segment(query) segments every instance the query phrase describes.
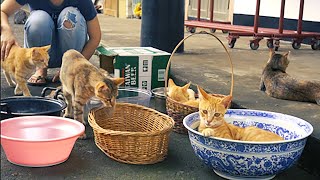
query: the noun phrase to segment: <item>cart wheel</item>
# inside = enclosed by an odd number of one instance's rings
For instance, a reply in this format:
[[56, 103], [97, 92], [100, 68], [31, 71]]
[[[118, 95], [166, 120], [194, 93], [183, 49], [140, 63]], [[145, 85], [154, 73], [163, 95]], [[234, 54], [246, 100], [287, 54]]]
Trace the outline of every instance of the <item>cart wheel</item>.
[[320, 49], [320, 45], [319, 44], [315, 42], [316, 43], [311, 44], [311, 48], [314, 50], [316, 50]]
[[228, 44], [229, 48], [233, 48], [235, 44], [236, 40], [236, 38], [232, 38], [232, 39]]
[[212, 28], [214, 29], [210, 29], [211, 34], [212, 33], [215, 33], [216, 31], [216, 29]]
[[301, 43], [295, 41], [292, 43], [292, 47], [295, 49], [299, 49], [301, 47]]
[[274, 48], [273, 41], [267, 41], [267, 47], [271, 49], [273, 49]]
[[229, 32], [226, 30], [222, 30], [222, 34], [223, 33], [225, 34]]
[[196, 32], [196, 28], [194, 27], [186, 27], [187, 32], [194, 33]]
[[259, 47], [259, 43], [250, 42], [250, 48], [253, 50], [257, 50]]

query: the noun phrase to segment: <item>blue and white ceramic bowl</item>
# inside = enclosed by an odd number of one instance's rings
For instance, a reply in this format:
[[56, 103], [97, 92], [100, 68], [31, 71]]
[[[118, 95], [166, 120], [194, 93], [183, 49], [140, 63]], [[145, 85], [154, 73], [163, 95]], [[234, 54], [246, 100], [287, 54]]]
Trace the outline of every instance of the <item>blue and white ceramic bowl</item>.
[[200, 120], [198, 112], [190, 114], [184, 118], [183, 123], [188, 130], [189, 138], [192, 146], [196, 155], [218, 175], [228, 179], [244, 179], [248, 178], [261, 179], [271, 179], [277, 174], [291, 167], [299, 158], [304, 148], [308, 136], [312, 133], [313, 129], [312, 125], [305, 121], [299, 118], [284, 114], [257, 110], [233, 109], [229, 109], [225, 116], [226, 122], [242, 127], [250, 126], [254, 125], [260, 128], [269, 130], [283, 137], [286, 140], [274, 142], [254, 142], [231, 140], [219, 138], [205, 137], [200, 134], [197, 130]]

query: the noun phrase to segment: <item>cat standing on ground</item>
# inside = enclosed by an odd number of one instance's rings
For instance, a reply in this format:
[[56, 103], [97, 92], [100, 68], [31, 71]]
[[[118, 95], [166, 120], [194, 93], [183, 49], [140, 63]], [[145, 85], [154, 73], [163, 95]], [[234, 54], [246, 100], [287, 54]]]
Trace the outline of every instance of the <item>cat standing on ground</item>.
[[269, 60], [263, 70], [260, 85], [260, 90], [266, 92], [269, 96], [280, 99], [299, 101], [315, 102], [320, 106], [320, 81], [315, 81], [299, 80], [292, 77], [288, 74], [286, 72], [289, 62], [288, 57], [290, 52], [282, 54], [277, 54], [273, 51], [270, 51]]
[[227, 108], [233, 97], [229, 95], [222, 99], [218, 98], [206, 93], [202, 88], [198, 87], [199, 97], [200, 99], [199, 106], [200, 124], [198, 128], [198, 131], [208, 138], [209, 136], [223, 138], [234, 140], [251, 141], [278, 141], [283, 140], [283, 138], [272, 132], [258, 128], [254, 126], [243, 128], [230, 124], [225, 121], [224, 116], [227, 110]]
[[182, 87], [176, 85], [172, 79], [169, 79], [168, 84], [168, 96], [174, 100], [183, 104], [195, 107], [198, 107], [199, 105], [199, 100], [195, 98], [195, 92], [191, 89], [189, 89], [191, 82], [190, 82]]
[[[124, 78], [112, 78], [107, 76], [107, 72], [103, 72], [89, 62], [82, 54], [75, 50], [68, 50], [63, 56], [61, 69], [60, 72], [60, 78], [62, 85], [62, 89], [66, 100], [67, 106], [64, 116], [65, 117], [73, 118], [85, 124], [84, 117], [84, 106], [90, 98], [95, 96], [102, 102], [105, 107], [109, 107], [110, 111], [114, 112], [113, 111], [115, 107], [116, 98], [118, 94], [118, 87], [124, 82]], [[84, 134], [79, 138], [86, 139], [86, 134]]]
[[[10, 87], [16, 87], [13, 94], [17, 95], [32, 96], [27, 86], [27, 78], [29, 78], [36, 68], [47, 68], [49, 60], [49, 56], [48, 52], [51, 46], [50, 45], [42, 47], [22, 48], [16, 45], [13, 45], [7, 58], [3, 59], [5, 60], [1, 62], [1, 67], [3, 70], [6, 79]], [[12, 79], [14, 76], [15, 82]]]

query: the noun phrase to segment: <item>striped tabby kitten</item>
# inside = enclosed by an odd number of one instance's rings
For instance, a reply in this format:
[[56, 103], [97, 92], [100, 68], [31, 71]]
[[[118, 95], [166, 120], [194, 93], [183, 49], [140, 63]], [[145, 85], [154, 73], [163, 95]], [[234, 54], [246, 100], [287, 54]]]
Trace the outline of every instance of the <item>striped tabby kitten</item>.
[[[60, 72], [60, 78], [62, 85], [62, 89], [66, 100], [67, 106], [64, 116], [65, 117], [73, 118], [85, 124], [84, 117], [84, 107], [88, 100], [92, 97], [96, 97], [101, 100], [104, 106], [109, 107], [111, 115], [115, 107], [116, 98], [118, 94], [118, 87], [124, 82], [124, 78], [111, 78], [106, 71], [102, 71], [98, 68], [91, 64], [82, 54], [75, 50], [69, 50], [64, 53], [62, 60], [62, 64]], [[86, 134], [84, 134], [79, 138], [86, 139]]]
[[229, 95], [222, 99], [218, 98], [206, 93], [202, 88], [198, 87], [199, 96], [200, 100], [199, 104], [200, 124], [198, 128], [198, 131], [208, 138], [209, 136], [223, 138], [234, 140], [251, 141], [278, 141], [283, 140], [283, 138], [272, 132], [258, 128], [254, 126], [243, 128], [230, 124], [229, 124], [224, 120], [224, 116], [227, 110], [227, 108], [233, 97]]
[[273, 51], [270, 51], [270, 58], [265, 67], [262, 74], [260, 85], [260, 90], [266, 92], [270, 96], [276, 98], [296, 101], [315, 102], [320, 106], [320, 81], [299, 80], [292, 77], [288, 74], [286, 72], [289, 62], [288, 58], [289, 52], [282, 54], [277, 54]]
[[[10, 87], [15, 87], [14, 94], [17, 95], [31, 96], [30, 92], [27, 85], [27, 78], [33, 73], [36, 68], [47, 68], [49, 60], [49, 56], [48, 52], [50, 48], [50, 45], [42, 47], [22, 48], [16, 45], [13, 45], [8, 56], [5, 60], [1, 62], [1, 67], [3, 70], [6, 79]], [[15, 83], [12, 79], [13, 76], [15, 80]]]
[[199, 100], [195, 98], [195, 92], [191, 89], [189, 89], [191, 83], [189, 83], [185, 85], [182, 87], [176, 85], [172, 79], [169, 79], [168, 84], [168, 96], [174, 100], [183, 104], [195, 107], [198, 107], [199, 105]]

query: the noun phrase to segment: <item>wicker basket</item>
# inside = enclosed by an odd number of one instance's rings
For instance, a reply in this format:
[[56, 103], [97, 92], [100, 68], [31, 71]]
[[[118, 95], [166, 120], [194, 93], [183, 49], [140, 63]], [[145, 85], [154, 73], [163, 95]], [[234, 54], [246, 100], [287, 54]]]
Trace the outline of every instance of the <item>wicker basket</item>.
[[[220, 39], [213, 34], [205, 31], [201, 31], [201, 32], [191, 34], [180, 41], [173, 51], [170, 57], [166, 68], [165, 79], [165, 88], [166, 102], [166, 106], [167, 114], [174, 119], [175, 123], [174, 128], [173, 126], [173, 131], [183, 134], [187, 134], [187, 130], [183, 125], [183, 121], [184, 117], [191, 113], [196, 112], [199, 110], [198, 108], [183, 104], [174, 100], [167, 96], [167, 90], [166, 90], [168, 83], [168, 73], [170, 65], [172, 58], [176, 51], [185, 40], [194, 35], [199, 34], [211, 35], [212, 36], [222, 45], [225, 50], [226, 54], [227, 53], [231, 68], [231, 82], [230, 95], [232, 95], [233, 91], [234, 78], [233, 77], [233, 66], [231, 58], [229, 53], [227, 49]], [[211, 94], [211, 95], [222, 98], [226, 97], [226, 95], [220, 94]], [[230, 103], [228, 107], [230, 107], [232, 103]]]
[[116, 108], [112, 117], [107, 117], [107, 108], [96, 109], [92, 109], [89, 114], [88, 121], [93, 130], [95, 143], [99, 149], [103, 151], [107, 156], [117, 161], [130, 164], [151, 164], [159, 162], [165, 159], [168, 149], [169, 135], [174, 125], [173, 119], [166, 115], [152, 109], [139, 105], [127, 103], [117, 103]]

